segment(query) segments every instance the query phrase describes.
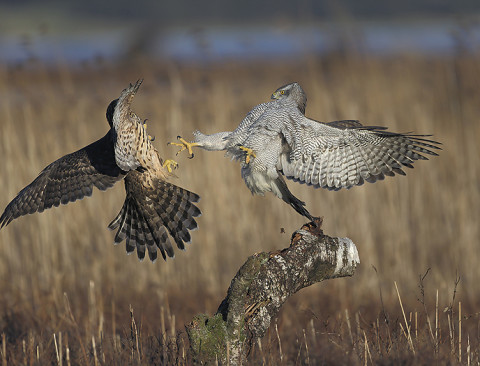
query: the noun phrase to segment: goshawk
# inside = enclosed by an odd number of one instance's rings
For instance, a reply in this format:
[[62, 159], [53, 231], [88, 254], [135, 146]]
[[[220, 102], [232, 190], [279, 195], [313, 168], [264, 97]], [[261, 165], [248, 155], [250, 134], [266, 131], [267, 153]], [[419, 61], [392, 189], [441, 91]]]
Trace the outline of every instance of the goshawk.
[[47, 166], [34, 181], [22, 190], [18, 194], [8, 205], [0, 218], [0, 229], [20, 216], [37, 212], [81, 199], [91, 195], [94, 186], [101, 190], [109, 189], [118, 181], [124, 179], [126, 196], [122, 209], [109, 226], [113, 230], [118, 229], [114, 239], [116, 244], [126, 239], [126, 249], [129, 254], [137, 249], [138, 258], [142, 260], [147, 249], [150, 258], [153, 262], [157, 257], [157, 246], [164, 259], [175, 256], [168, 234], [172, 237], [178, 248], [183, 249], [191, 239], [189, 231], [198, 228], [194, 217], [199, 217], [201, 213], [194, 203], [199, 201], [199, 196], [166, 181], [177, 164], [171, 160], [162, 161], [158, 152], [151, 143], [152, 138], [146, 133], [146, 124], [131, 109], [131, 104], [136, 93], [142, 82], [140, 79], [135, 85], [131, 85], [122, 92], [119, 98], [111, 102], [107, 109], [106, 115], [110, 129], [103, 138], [73, 153], [64, 156]]
[[358, 120], [344, 120], [325, 123], [310, 119], [305, 116], [306, 94], [298, 83], [292, 83], [281, 87], [272, 94], [272, 101], [255, 106], [233, 132], [221, 132], [210, 135], [206, 135], [198, 131], [194, 132], [195, 142], [188, 142], [179, 136], [180, 143], [169, 143], [181, 147], [180, 152], [187, 149], [193, 159], [192, 147], [200, 147], [206, 150], [226, 150], [228, 156], [241, 161], [241, 174], [247, 186], [253, 194], [262, 195], [266, 192], [271, 192], [293, 207], [299, 213], [313, 221], [312, 216], [305, 207], [305, 203], [296, 198], [289, 190], [282, 176], [301, 183], [332, 190], [348, 188], [368, 182], [374, 182], [396, 174], [406, 175], [402, 167], [413, 168], [412, 164], [417, 160], [427, 160], [423, 154], [438, 155], [432, 150], [439, 149], [440, 143], [424, 138], [430, 136], [388, 132], [385, 127], [371, 126], [363, 126]]

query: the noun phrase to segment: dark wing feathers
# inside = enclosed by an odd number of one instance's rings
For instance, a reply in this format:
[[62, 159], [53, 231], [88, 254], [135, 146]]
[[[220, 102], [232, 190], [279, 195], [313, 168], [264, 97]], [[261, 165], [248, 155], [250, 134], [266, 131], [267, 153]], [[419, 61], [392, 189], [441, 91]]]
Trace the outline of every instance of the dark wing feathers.
[[146, 233], [144, 233], [144, 229], [143, 225], [144, 219], [141, 211], [137, 208], [133, 213], [133, 223], [135, 228], [134, 233], [135, 234], [132, 239], [136, 245], [137, 251], [137, 255], [140, 260], [144, 259], [146, 252], [146, 241], [145, 239]]
[[130, 206], [129, 214], [126, 218], [126, 225], [130, 229], [126, 231], [126, 252], [129, 254], [133, 253], [136, 247], [135, 244], [135, 219], [136, 211], [132, 206]]
[[361, 185], [364, 181], [374, 182], [396, 174], [405, 175], [403, 167], [413, 168], [413, 163], [417, 160], [427, 160], [427, 155], [436, 156], [441, 144], [428, 138], [431, 135], [417, 135], [410, 133], [397, 133], [386, 131], [386, 127], [372, 126], [362, 126], [360, 122], [353, 120], [337, 121], [326, 123], [311, 120], [302, 115], [297, 115], [289, 118], [290, 123], [295, 123], [296, 129], [289, 126], [282, 129], [285, 139], [290, 147], [280, 156], [279, 167], [286, 177], [310, 185], [335, 190]]
[[20, 191], [17, 195], [8, 205], [0, 218], [0, 227], [8, 225], [12, 220], [24, 215], [42, 211], [49, 208], [75, 201], [91, 195], [94, 186], [101, 190], [105, 190], [111, 187], [124, 176], [122, 171], [118, 168], [115, 162], [113, 144], [110, 131], [101, 139], [73, 153], [66, 155], [47, 166], [32, 183]]
[[[361, 123], [357, 120], [343, 120], [339, 121], [334, 121], [326, 123], [329, 126], [341, 129], [352, 128], [359, 128], [363, 127]], [[322, 122], [317, 122], [320, 123]]]
[[[185, 244], [191, 241], [189, 230], [197, 229], [197, 224], [194, 218], [200, 216], [202, 212], [193, 204], [199, 201], [199, 196], [170, 183], [151, 177], [149, 171], [140, 172], [132, 171], [125, 178], [125, 187], [127, 194], [124, 205], [119, 213], [108, 227], [113, 230], [118, 229], [115, 238], [116, 244], [126, 238], [128, 251], [133, 251], [136, 245], [138, 258], [143, 259], [147, 248], [151, 261], [155, 260], [157, 256], [157, 247], [160, 251], [163, 258], [174, 256], [174, 251], [168, 235], [173, 239], [179, 249], [185, 249]], [[154, 188], [150, 188], [146, 181], [153, 181]]]

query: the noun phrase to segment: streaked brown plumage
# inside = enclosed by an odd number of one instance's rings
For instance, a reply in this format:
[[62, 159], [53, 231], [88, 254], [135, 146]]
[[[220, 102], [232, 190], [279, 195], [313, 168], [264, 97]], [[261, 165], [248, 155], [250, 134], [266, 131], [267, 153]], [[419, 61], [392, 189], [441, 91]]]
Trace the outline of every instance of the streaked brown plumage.
[[146, 132], [144, 123], [131, 109], [131, 104], [142, 80], [122, 91], [119, 99], [112, 101], [108, 107], [106, 115], [111, 128], [104, 137], [80, 150], [62, 157], [45, 168], [34, 181], [22, 190], [8, 205], [0, 218], [0, 229], [18, 217], [37, 212], [81, 199], [86, 196], [91, 196], [94, 186], [101, 190], [106, 190], [123, 178], [125, 183], [126, 197], [123, 207], [109, 227], [111, 230], [118, 229], [115, 238], [115, 244], [125, 240], [128, 254], [136, 248], [139, 259], [144, 259], [146, 248], [152, 261], [156, 259], [158, 247], [164, 259], [168, 256], [173, 257], [174, 253], [168, 234], [173, 238], [178, 248], [183, 249], [191, 239], [189, 231], [198, 228], [195, 219], [202, 212], [193, 204], [199, 201], [199, 196], [166, 181], [170, 174]]

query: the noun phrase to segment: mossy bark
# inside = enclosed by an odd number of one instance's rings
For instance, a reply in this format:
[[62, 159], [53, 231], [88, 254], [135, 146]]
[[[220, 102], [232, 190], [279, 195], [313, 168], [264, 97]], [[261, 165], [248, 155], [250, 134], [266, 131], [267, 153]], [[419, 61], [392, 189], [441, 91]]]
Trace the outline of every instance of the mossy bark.
[[214, 363], [236, 365], [242, 364], [246, 358], [254, 341], [264, 336], [272, 320], [278, 313], [284, 302], [292, 295], [301, 289], [323, 280], [353, 275], [359, 262], [358, 252], [352, 241], [347, 238], [334, 238], [324, 235], [320, 228], [321, 220], [304, 226], [292, 235], [290, 246], [280, 251], [256, 254], [248, 258], [232, 281], [226, 297], [222, 302], [214, 316], [198, 315], [186, 327], [194, 359], [198, 362], [204, 364]]

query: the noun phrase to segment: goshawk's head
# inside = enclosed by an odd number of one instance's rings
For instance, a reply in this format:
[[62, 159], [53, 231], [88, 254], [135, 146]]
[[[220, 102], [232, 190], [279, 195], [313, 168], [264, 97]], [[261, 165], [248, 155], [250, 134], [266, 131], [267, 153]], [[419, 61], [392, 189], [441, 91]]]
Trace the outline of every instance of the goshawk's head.
[[296, 82], [294, 82], [283, 86], [279, 88], [272, 94], [271, 99], [279, 100], [286, 99], [291, 99], [295, 101], [300, 111], [304, 114], [306, 106], [307, 98], [305, 93], [300, 85]]

